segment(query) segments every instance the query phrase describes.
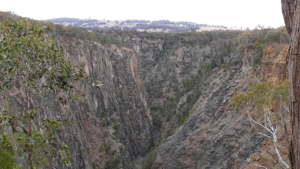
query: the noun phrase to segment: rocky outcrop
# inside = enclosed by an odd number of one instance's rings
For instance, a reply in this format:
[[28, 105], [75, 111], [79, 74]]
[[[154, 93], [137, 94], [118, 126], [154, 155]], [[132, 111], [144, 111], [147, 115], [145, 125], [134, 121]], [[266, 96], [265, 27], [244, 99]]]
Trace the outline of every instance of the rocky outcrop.
[[289, 45], [278, 45], [276, 46], [269, 46], [264, 49], [263, 54], [262, 81], [271, 81], [275, 84], [280, 84], [286, 80], [287, 80], [288, 75], [287, 68], [287, 57], [288, 53]]
[[[275, 46], [268, 46], [264, 49], [262, 66], [261, 81], [268, 81], [273, 82], [274, 85], [278, 85], [283, 83], [288, 80], [287, 59], [289, 45], [277, 45]], [[251, 169], [255, 167], [255, 164], [263, 166], [267, 166], [268, 168], [277, 169], [281, 169], [282, 167], [278, 159], [274, 146], [273, 142], [267, 139], [261, 146], [258, 150], [249, 157], [247, 162], [245, 166], [246, 169]], [[284, 162], [286, 162], [289, 166], [288, 153], [288, 148], [289, 144], [286, 140], [287, 133], [285, 131], [283, 125], [279, 129], [277, 136], [278, 144], [278, 148], [281, 156]], [[289, 124], [289, 118], [290, 120], [289, 114], [283, 114], [283, 118], [278, 118], [278, 120], [285, 120], [287, 124], [287, 129], [288, 133], [291, 133], [291, 127]], [[259, 118], [259, 116], [256, 117]]]

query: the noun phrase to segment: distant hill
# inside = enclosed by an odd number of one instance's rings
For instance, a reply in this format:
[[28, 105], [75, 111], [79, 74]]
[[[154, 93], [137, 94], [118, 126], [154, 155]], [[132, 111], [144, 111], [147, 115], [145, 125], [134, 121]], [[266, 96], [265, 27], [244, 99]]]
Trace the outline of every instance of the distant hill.
[[127, 20], [123, 21], [111, 20], [84, 19], [70, 18], [57, 18], [53, 19], [45, 20], [43, 21], [50, 22], [57, 24], [61, 24], [65, 26], [72, 26], [86, 28], [90, 29], [113, 30], [132, 30], [152, 32], [181, 32], [198, 31], [221, 30], [226, 30], [231, 29], [224, 26], [212, 26], [205, 24], [199, 24], [191, 22], [175, 22], [167, 20], [152, 21], [146, 20]]

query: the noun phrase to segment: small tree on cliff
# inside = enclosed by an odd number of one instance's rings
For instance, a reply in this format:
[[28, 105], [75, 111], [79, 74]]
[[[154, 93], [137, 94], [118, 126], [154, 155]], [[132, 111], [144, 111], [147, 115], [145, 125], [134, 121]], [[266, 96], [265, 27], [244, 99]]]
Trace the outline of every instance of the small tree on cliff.
[[[1, 166], [6, 166], [6, 168], [15, 168], [19, 167], [24, 168], [55, 167], [58, 160], [66, 166], [70, 166], [70, 158], [67, 145], [63, 143], [58, 143], [56, 138], [57, 134], [60, 130], [62, 123], [67, 121], [67, 119], [44, 119], [38, 118], [39, 108], [39, 104], [36, 100], [40, 99], [41, 95], [52, 92], [59, 96], [59, 100], [65, 105], [69, 96], [62, 93], [67, 92], [73, 89], [72, 81], [79, 79], [84, 76], [82, 69], [76, 73], [73, 69], [73, 65], [63, 57], [63, 50], [57, 48], [54, 41], [49, 38], [49, 34], [51, 30], [51, 26], [42, 28], [35, 22], [31, 22], [23, 21], [14, 22], [5, 21], [0, 24], [0, 145], [5, 145], [0, 147], [0, 160]], [[18, 102], [20, 106], [15, 106], [11, 107], [10, 101], [15, 98], [14, 102]], [[17, 103], [12, 104], [17, 105]]]
[[[289, 165], [282, 159], [280, 151], [278, 145], [277, 139], [280, 128], [282, 128], [286, 122], [288, 118], [287, 112], [288, 112], [287, 104], [289, 99], [288, 88], [289, 84], [287, 80], [286, 82], [279, 85], [275, 85], [271, 82], [265, 82], [252, 85], [246, 92], [236, 95], [232, 100], [233, 105], [239, 108], [243, 105], [243, 109], [246, 109], [251, 124], [255, 129], [258, 133], [270, 139], [272, 139], [277, 157], [276, 161], [278, 160], [279, 164], [284, 168], [289, 168]], [[264, 115], [264, 119], [259, 122], [259, 119], [255, 119], [251, 116], [251, 112], [257, 116]], [[257, 166], [267, 168], [259, 164], [253, 163]]]
[[291, 43], [289, 49], [288, 61], [288, 65], [290, 85], [290, 105], [289, 107], [292, 119], [291, 118], [292, 124], [292, 138], [289, 151], [291, 166], [294, 169], [300, 169], [300, 0], [281, 0], [282, 7], [282, 11], [287, 31], [291, 37]]

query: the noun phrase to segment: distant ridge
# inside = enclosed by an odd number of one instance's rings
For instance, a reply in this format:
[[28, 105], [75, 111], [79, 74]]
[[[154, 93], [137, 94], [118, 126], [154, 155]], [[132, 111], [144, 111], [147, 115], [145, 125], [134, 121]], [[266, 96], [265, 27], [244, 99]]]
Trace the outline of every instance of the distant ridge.
[[148, 20], [124, 20], [126, 21], [110, 20], [84, 19], [70, 18], [57, 18], [53, 19], [44, 20], [44, 21], [67, 26], [72, 26], [91, 29], [92, 30], [96, 29], [107, 30], [134, 30], [138, 31], [157, 32], [183, 32], [198, 31], [196, 32], [215, 30], [232, 30], [232, 28], [228, 28], [224, 26], [212, 26], [205, 24], [199, 24], [191, 22], [175, 22], [167, 20], [150, 21]]

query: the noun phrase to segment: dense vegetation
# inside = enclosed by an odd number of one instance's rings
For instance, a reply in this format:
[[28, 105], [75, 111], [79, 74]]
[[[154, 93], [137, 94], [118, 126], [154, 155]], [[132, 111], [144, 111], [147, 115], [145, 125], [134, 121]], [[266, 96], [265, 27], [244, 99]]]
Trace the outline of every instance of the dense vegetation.
[[47, 27], [41, 27], [38, 23], [21, 20], [19, 21], [2, 21], [0, 25], [0, 33], [1, 37], [0, 42], [0, 109], [0, 144], [4, 146], [0, 146], [0, 159], [1, 167], [10, 168], [29, 168], [52, 167], [62, 165], [69, 167], [71, 166], [70, 153], [67, 145], [63, 142], [58, 141], [57, 137], [63, 125], [67, 123], [68, 119], [60, 119], [46, 118], [42, 117], [41, 110], [44, 110], [43, 96], [51, 94], [59, 95], [58, 99], [63, 105], [71, 101], [74, 96], [62, 94], [74, 89], [73, 83], [84, 77], [82, 69], [75, 71], [71, 62], [65, 60], [61, 49], [57, 48], [54, 41], [48, 37], [51, 30], [51, 24]]

